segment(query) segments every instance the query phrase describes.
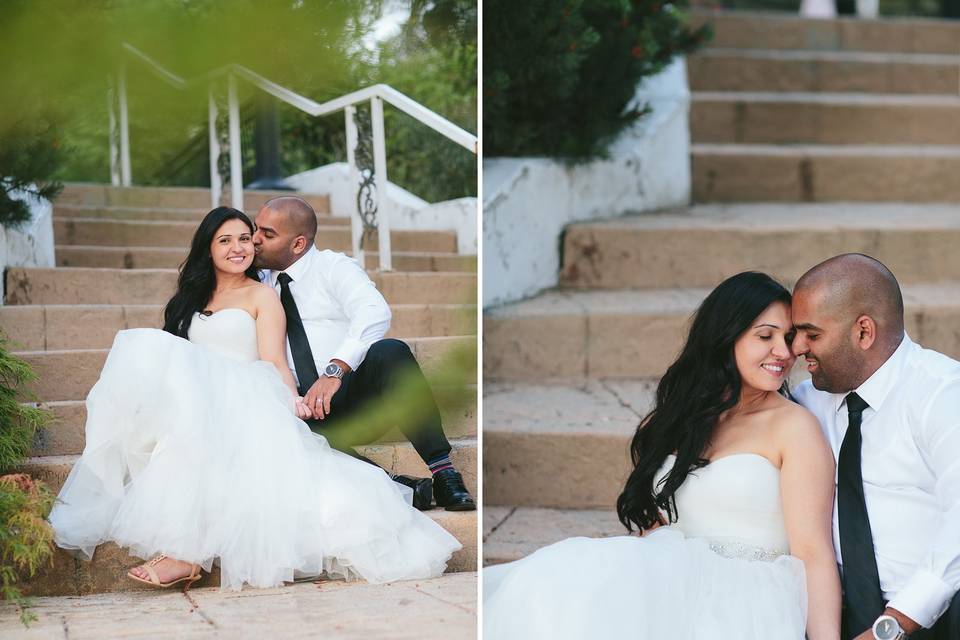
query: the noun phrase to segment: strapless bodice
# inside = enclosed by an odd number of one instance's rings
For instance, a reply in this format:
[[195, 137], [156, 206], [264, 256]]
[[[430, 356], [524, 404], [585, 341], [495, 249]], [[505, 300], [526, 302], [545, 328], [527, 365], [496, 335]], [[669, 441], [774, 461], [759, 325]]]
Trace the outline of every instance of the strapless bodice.
[[188, 332], [189, 341], [238, 362], [252, 362], [259, 359], [257, 343], [256, 320], [246, 311], [239, 308], [225, 308], [208, 316], [200, 313], [195, 313]]
[[[785, 526], [780, 489], [780, 471], [766, 458], [758, 454], [742, 453], [722, 457], [690, 473], [675, 494], [678, 519], [672, 526], [688, 537], [707, 539], [713, 549], [725, 556], [770, 559], [790, 552]], [[658, 480], [668, 472], [676, 458], [669, 456], [658, 476]]]

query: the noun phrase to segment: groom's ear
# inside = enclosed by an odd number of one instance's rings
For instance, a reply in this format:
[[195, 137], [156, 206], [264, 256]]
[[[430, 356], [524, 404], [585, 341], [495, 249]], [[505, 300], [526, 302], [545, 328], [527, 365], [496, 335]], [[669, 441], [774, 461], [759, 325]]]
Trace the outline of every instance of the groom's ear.
[[305, 236], [300, 235], [296, 236], [291, 246], [291, 250], [292, 250], [294, 254], [299, 255], [305, 252], [309, 247], [308, 242]]
[[855, 344], [861, 349], [865, 351], [869, 350], [876, 341], [877, 337], [877, 325], [873, 318], [867, 315], [861, 315], [856, 321], [853, 328]]

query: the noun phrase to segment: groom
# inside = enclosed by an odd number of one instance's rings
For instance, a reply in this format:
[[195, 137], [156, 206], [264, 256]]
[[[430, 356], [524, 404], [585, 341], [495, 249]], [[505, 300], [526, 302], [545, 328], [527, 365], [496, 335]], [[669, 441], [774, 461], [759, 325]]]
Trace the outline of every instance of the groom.
[[[420, 407], [423, 417], [420, 423], [398, 425], [432, 473], [432, 495], [437, 505], [451, 511], [475, 510], [475, 504], [450, 460], [451, 447], [443, 432], [440, 414], [427, 383], [407, 344], [398, 340], [383, 338], [390, 325], [391, 309], [361, 266], [345, 255], [313, 246], [317, 231], [316, 213], [308, 203], [298, 197], [284, 196], [268, 200], [256, 215], [256, 229], [253, 239], [256, 253], [255, 266], [263, 271], [262, 280], [276, 289], [286, 314], [289, 364], [312, 417], [307, 422], [313, 430], [325, 436], [333, 447], [371, 463], [352, 449], [380, 438], [389, 425], [377, 433], [360, 432], [345, 419], [381, 400], [400, 383], [408, 391], [405, 400]], [[414, 507], [430, 509], [431, 480], [397, 476], [393, 479], [414, 489]]]
[[817, 416], [837, 459], [837, 499], [834, 521], [834, 542], [841, 570], [844, 638], [891, 640], [895, 638], [954, 640], [960, 638], [960, 452], [960, 362], [914, 344], [905, 333], [902, 295], [896, 279], [882, 263], [863, 254], [845, 254], [829, 259], [806, 272], [795, 285], [792, 312], [796, 335], [792, 347], [796, 356], [804, 356], [812, 378], [797, 387], [795, 398]]

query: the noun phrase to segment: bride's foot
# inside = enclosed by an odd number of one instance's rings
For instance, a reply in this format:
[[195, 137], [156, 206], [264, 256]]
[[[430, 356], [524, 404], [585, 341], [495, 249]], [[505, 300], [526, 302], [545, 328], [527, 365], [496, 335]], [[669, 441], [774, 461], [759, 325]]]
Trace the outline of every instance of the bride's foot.
[[127, 575], [133, 579], [159, 587], [168, 587], [178, 583], [186, 581], [186, 587], [200, 579], [201, 575], [199, 566], [162, 555], [160, 555], [148, 562], [131, 569]]

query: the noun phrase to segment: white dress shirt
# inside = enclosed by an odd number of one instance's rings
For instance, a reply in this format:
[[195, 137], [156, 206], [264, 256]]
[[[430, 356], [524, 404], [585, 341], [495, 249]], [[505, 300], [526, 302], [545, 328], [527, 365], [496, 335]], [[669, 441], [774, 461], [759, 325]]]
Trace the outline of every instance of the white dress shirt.
[[[291, 278], [290, 290], [298, 309], [318, 372], [322, 372], [331, 359], [341, 360], [355, 370], [363, 361], [371, 345], [384, 337], [390, 326], [391, 312], [385, 300], [366, 273], [355, 260], [341, 253], [325, 250], [321, 251], [313, 246], [285, 271]], [[280, 287], [277, 281], [280, 271], [262, 271], [262, 281], [274, 287], [279, 295]], [[288, 339], [287, 344], [288, 363], [296, 379], [296, 371]]]
[[[944, 612], [960, 586], [960, 362], [915, 344], [906, 335], [894, 354], [855, 391], [869, 405], [862, 417], [862, 471], [866, 504], [871, 526], [882, 592], [889, 605], [929, 629]], [[844, 394], [832, 394], [816, 390], [808, 380], [800, 384], [793, 395], [817, 416], [836, 457], [849, 424]], [[833, 526], [835, 551], [842, 570], [837, 511], [835, 506]]]

